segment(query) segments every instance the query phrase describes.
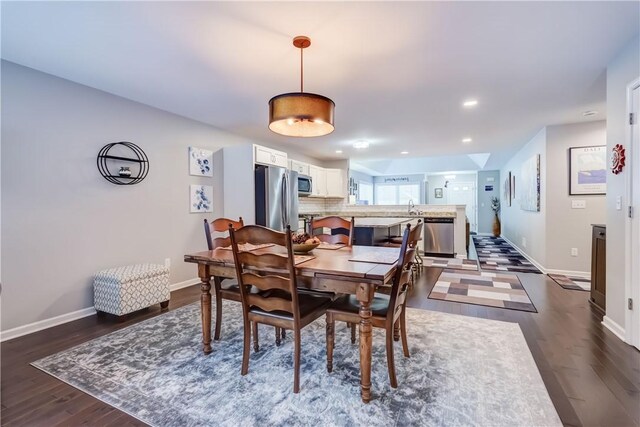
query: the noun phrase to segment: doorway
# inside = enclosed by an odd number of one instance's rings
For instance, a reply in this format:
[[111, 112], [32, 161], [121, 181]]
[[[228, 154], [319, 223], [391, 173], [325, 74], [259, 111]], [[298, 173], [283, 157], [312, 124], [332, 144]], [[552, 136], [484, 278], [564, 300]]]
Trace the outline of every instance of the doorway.
[[446, 184], [446, 190], [445, 188], [447, 204], [452, 205], [466, 205], [466, 215], [470, 224], [470, 231], [477, 232], [477, 212], [476, 199], [477, 195], [476, 188], [476, 183], [472, 182], [457, 182]]
[[630, 330], [630, 343], [640, 350], [640, 78], [629, 86], [629, 113], [633, 114], [629, 128], [629, 156], [630, 180], [629, 184], [630, 190], [629, 212], [630, 220], [630, 241], [628, 247], [630, 254], [626, 261], [630, 263], [630, 292], [626, 295], [633, 300], [633, 309], [629, 310], [631, 319], [628, 323]]

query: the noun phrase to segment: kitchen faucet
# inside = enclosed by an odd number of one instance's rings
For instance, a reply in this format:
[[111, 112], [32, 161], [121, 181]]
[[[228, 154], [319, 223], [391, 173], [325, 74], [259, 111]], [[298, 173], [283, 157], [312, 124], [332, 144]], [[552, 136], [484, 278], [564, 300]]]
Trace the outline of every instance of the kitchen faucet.
[[408, 213], [410, 214], [415, 213], [415, 205], [412, 199], [409, 199], [408, 204]]

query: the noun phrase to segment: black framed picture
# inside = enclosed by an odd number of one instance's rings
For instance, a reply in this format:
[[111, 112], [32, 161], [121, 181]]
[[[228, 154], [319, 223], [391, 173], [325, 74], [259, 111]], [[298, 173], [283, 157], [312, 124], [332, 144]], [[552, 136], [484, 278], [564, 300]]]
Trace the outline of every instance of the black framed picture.
[[435, 198], [443, 198], [443, 188], [435, 188], [434, 190], [434, 194]]
[[606, 195], [607, 153], [606, 146], [602, 146], [596, 146], [574, 147], [569, 148], [569, 195]]

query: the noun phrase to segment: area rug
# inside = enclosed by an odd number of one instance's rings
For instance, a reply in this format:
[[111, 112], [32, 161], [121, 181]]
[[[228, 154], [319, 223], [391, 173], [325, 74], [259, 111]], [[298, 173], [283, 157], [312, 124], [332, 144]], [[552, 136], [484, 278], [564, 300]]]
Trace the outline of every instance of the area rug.
[[157, 426], [287, 426], [310, 425], [350, 426], [359, 425], [385, 426], [426, 425], [451, 426], [560, 426], [561, 422], [552, 403], [518, 324], [412, 309], [407, 311], [408, 335], [411, 357], [404, 359], [399, 342], [395, 348], [398, 389], [389, 386], [383, 333], [376, 328], [373, 332], [372, 402], [364, 405], [360, 400], [358, 344], [350, 344], [350, 335], [345, 323], [337, 328], [333, 374], [326, 371], [325, 322], [322, 318], [302, 330], [301, 393], [293, 394], [293, 347], [290, 333], [279, 348], [274, 345], [273, 328], [260, 326], [261, 346], [257, 353], [252, 351], [248, 375], [240, 376], [243, 343], [240, 304], [225, 304], [221, 340], [213, 342], [213, 352], [207, 356], [202, 353], [199, 304], [191, 304], [34, 362], [34, 366], [149, 424]]
[[564, 289], [575, 290], [587, 291], [591, 291], [591, 280], [581, 277], [568, 276], [559, 274], [548, 274], [548, 276]]
[[471, 270], [478, 271], [478, 265], [476, 260], [456, 258], [447, 258], [435, 257], [423, 256], [423, 265], [426, 267], [434, 267], [454, 269]]
[[465, 272], [453, 270], [444, 270], [439, 277], [428, 298], [448, 301], [465, 303], [532, 312], [537, 312], [526, 291], [516, 274], [479, 271], [481, 272]]
[[474, 243], [476, 250], [480, 267], [483, 270], [524, 272], [542, 274], [540, 270], [529, 261], [518, 251], [502, 238], [490, 236], [473, 236]]

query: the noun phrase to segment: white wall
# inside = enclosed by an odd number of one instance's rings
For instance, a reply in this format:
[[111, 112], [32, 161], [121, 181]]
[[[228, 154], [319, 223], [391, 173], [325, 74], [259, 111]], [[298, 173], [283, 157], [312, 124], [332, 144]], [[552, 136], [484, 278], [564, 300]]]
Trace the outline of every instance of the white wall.
[[[609, 171], [607, 177], [606, 215], [607, 233], [607, 274], [606, 313], [607, 318], [624, 330], [626, 309], [625, 296], [625, 282], [627, 278], [625, 272], [625, 227], [628, 221], [625, 209], [616, 210], [616, 199], [621, 198], [623, 208], [628, 206], [627, 193], [627, 184], [629, 168], [625, 168], [622, 173], [615, 175]], [[626, 98], [627, 85], [640, 76], [640, 36], [636, 36], [611, 62], [607, 68], [607, 148], [609, 153], [616, 144], [628, 145], [629, 141], [624, 140], [628, 122]]]
[[[547, 269], [579, 272], [583, 274], [590, 274], [591, 258], [591, 224], [602, 224], [606, 222], [605, 195], [591, 195], [569, 196], [569, 147], [606, 145], [606, 121], [600, 121], [547, 127], [547, 174], [546, 178], [547, 234], [547, 261], [545, 265]], [[585, 200], [586, 209], [572, 209], [571, 204], [572, 200]], [[571, 248], [578, 248], [578, 257], [571, 256]]]
[[[187, 150], [190, 145], [215, 150], [228, 145], [251, 142], [204, 124], [2, 60], [2, 136], [1, 182], [2, 306], [2, 331], [93, 306], [92, 275], [100, 269], [140, 262], [163, 263], [165, 258], [171, 258], [171, 282], [176, 283], [197, 277], [195, 265], [183, 263], [183, 254], [207, 248], [202, 226], [203, 219], [222, 215], [221, 194], [214, 194], [214, 212], [210, 214], [189, 214], [189, 184], [216, 184], [215, 179], [189, 176]], [[123, 140], [134, 142], [144, 149], [150, 160], [150, 173], [143, 182], [132, 186], [116, 186], [106, 181], [96, 169], [96, 155], [104, 144]], [[295, 155], [302, 160], [316, 161], [303, 155]]]
[[546, 200], [546, 191], [547, 187], [546, 172], [547, 168], [546, 159], [547, 139], [546, 128], [542, 128], [514, 157], [509, 160], [501, 170], [500, 177], [501, 187], [510, 171], [516, 175], [516, 198], [518, 194], [519, 183], [517, 178], [521, 176], [522, 164], [536, 154], [540, 154], [541, 189], [540, 212], [525, 211], [520, 208], [520, 202], [517, 197], [509, 208], [501, 193], [501, 211], [502, 235], [512, 242], [540, 265], [545, 266], [547, 261], [546, 246], [547, 209]]

